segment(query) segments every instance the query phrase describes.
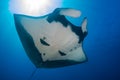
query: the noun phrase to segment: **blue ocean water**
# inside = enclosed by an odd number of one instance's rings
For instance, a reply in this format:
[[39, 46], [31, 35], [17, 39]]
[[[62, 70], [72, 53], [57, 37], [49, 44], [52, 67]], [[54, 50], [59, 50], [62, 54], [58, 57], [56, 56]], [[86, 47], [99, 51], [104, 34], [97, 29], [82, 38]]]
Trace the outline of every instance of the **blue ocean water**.
[[[37, 70], [32, 78], [34, 80], [120, 80], [120, 30], [120, 4], [119, 6], [120, 1], [118, 0], [91, 0], [64, 0], [63, 3], [63, 7], [67, 7], [79, 9], [82, 13], [81, 17], [78, 19], [68, 19], [73, 23], [79, 26], [81, 22], [84, 17], [88, 17], [88, 27], [87, 25], [88, 30], [88, 34], [84, 41], [83, 47], [88, 58], [88, 62], [77, 65], [75, 65], [67, 67], [51, 69], [42, 69], [40, 68]], [[9, 0], [1, 0], [0, 3], [0, 80], [28, 80], [33, 71], [36, 69], [34, 65], [31, 62], [25, 52], [20, 41], [17, 33], [15, 27], [13, 16], [10, 12], [8, 8], [10, 8], [8, 4]]]

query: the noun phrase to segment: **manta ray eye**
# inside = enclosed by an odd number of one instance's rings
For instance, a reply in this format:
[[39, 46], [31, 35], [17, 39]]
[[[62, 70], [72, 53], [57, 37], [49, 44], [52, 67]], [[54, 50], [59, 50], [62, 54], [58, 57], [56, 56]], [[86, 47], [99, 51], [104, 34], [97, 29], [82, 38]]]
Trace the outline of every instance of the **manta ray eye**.
[[50, 46], [50, 44], [49, 44], [44, 40], [47, 38], [43, 37], [43, 39], [40, 39], [41, 44], [45, 45], [46, 46]]

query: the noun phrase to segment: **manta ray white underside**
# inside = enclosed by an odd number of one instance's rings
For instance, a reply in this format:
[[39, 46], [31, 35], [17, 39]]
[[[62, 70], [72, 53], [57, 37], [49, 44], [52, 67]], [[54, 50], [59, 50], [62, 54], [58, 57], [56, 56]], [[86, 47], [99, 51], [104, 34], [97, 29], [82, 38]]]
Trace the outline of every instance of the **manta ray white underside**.
[[86, 30], [87, 23], [87, 19], [85, 18], [82, 23], [81, 27], [73, 25], [73, 24], [68, 21], [65, 17], [65, 16], [78, 17], [81, 15], [81, 12], [77, 10], [73, 9], [65, 8], [58, 8], [52, 13], [45, 16], [39, 17], [33, 17], [25, 15], [15, 14], [14, 15], [16, 27], [17, 31], [19, 35], [24, 48], [27, 54], [31, 60], [36, 66], [37, 67], [59, 67], [71, 65], [80, 63], [86, 61], [87, 59], [84, 52], [82, 47], [83, 43], [83, 41], [87, 33], [87, 28]]

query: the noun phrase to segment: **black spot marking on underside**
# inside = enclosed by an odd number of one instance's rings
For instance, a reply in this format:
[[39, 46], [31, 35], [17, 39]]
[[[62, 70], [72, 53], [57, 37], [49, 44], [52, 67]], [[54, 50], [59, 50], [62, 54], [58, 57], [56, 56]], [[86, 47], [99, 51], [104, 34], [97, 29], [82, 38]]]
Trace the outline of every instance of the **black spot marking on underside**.
[[40, 41], [43, 45], [48, 46], [50, 46], [50, 44], [49, 44], [45, 41], [42, 39], [40, 39]]
[[70, 52], [74, 51], [72, 50], [74, 49], [70, 49]]
[[67, 54], [61, 51], [57, 51], [59, 52], [61, 56], [65, 56]]
[[47, 54], [43, 53], [44, 56]]

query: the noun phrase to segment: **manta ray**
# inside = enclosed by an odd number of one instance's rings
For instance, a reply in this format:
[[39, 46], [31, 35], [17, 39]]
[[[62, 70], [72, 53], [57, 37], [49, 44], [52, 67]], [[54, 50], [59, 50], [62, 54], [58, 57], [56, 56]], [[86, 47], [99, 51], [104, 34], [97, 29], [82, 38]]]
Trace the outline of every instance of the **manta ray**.
[[34, 65], [38, 68], [54, 68], [67, 66], [82, 63], [88, 60], [83, 49], [83, 41], [87, 34], [87, 18], [85, 17], [82, 22], [81, 26], [76, 26], [69, 21], [67, 20], [65, 16], [69, 16], [75, 18], [80, 16], [80, 11], [75, 9], [67, 8], [57, 8], [51, 13], [44, 16], [35, 17], [22, 14], [14, 14], [15, 26], [23, 46], [26, 52], [26, 53]]

